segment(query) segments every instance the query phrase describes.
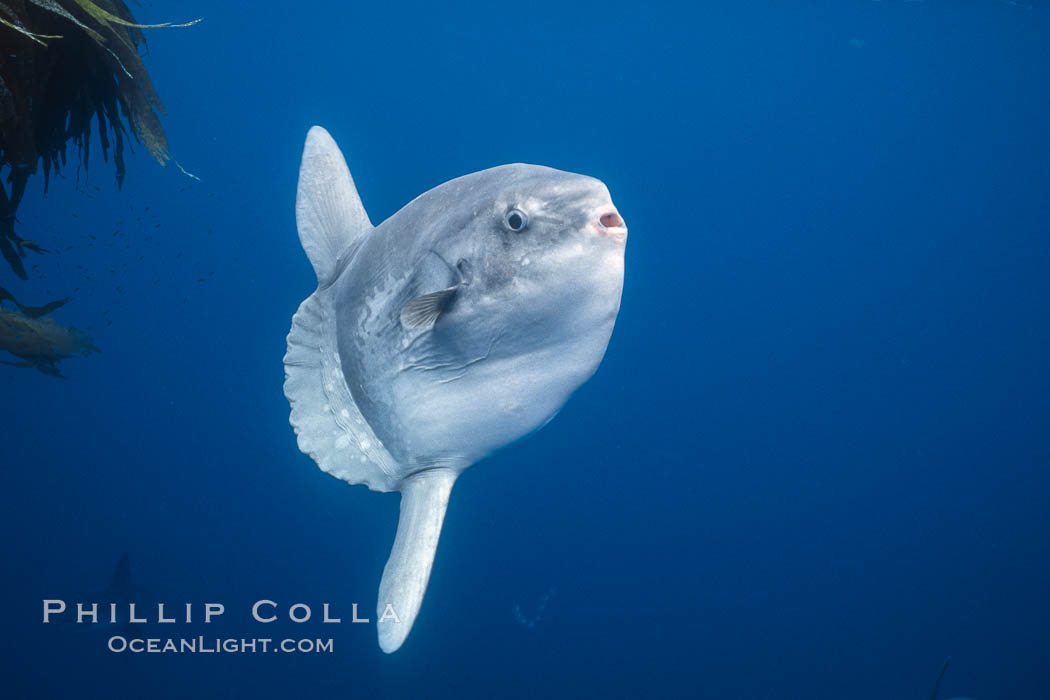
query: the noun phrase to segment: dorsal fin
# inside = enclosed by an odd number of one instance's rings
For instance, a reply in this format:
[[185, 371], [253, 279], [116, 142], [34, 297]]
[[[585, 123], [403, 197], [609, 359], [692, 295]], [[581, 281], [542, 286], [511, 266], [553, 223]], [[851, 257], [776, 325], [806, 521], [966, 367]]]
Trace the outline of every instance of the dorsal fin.
[[35, 319], [44, 316], [68, 303], [72, 297], [65, 298], [53, 301], [40, 307], [32, 307], [19, 305], [19, 307], [27, 317]]
[[301, 243], [316, 273], [320, 287], [325, 287], [334, 281], [340, 255], [373, 228], [363, 206], [342, 153], [329, 133], [321, 126], [314, 126], [308, 132], [301, 162], [296, 203], [296, 222]]
[[35, 319], [43, 316], [59, 308], [70, 301], [70, 297], [53, 301], [40, 307], [23, 306], [10, 292], [0, 287], [0, 302], [7, 300], [12, 301], [26, 317]]

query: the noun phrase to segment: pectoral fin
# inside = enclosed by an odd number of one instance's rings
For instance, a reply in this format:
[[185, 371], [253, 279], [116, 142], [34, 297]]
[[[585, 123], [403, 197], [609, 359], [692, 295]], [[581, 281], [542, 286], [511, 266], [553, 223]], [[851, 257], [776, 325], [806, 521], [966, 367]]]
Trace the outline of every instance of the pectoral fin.
[[433, 326], [441, 315], [450, 307], [458, 289], [458, 285], [418, 297], [410, 301], [402, 307], [400, 314], [401, 323], [406, 328], [429, 328]]

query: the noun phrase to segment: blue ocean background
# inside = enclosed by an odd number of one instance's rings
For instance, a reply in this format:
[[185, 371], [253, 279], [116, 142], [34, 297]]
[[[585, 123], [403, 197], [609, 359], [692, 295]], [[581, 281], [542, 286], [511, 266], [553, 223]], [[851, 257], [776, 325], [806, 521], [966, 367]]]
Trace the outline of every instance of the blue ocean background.
[[[8, 698], [642, 698], [927, 700], [946, 657], [952, 657], [939, 698], [1050, 699], [1050, 7], [1045, 2], [812, 0], [675, 3], [261, 3], [185, 1], [132, 7], [141, 22], [205, 18], [192, 28], [151, 31], [147, 65], [169, 112], [163, 122], [176, 158], [199, 182], [135, 149], [122, 190], [96, 152], [86, 173], [72, 159], [44, 196], [37, 177], [19, 212], [20, 234], [60, 253], [31, 258], [32, 280], [0, 279], [25, 304], [73, 295], [55, 319], [87, 330], [103, 353], [64, 362], [65, 380], [0, 366], [0, 538], [3, 561], [0, 696]], [[398, 498], [332, 479], [297, 449], [282, 390], [284, 345], [292, 314], [316, 283], [296, 236], [293, 210], [298, 162], [307, 128], [323, 124], [341, 145], [373, 222], [382, 221], [419, 193], [464, 173], [518, 160], [589, 174], [604, 180], [630, 229], [622, 310], [603, 365], [549, 426], [467, 471], [455, 487], [423, 612], [404, 648], [388, 657], [377, 648], [374, 625], [349, 625], [351, 603], [370, 613], [396, 524]], [[134, 580], [169, 604], [223, 602], [227, 613], [214, 625], [151, 625], [149, 636], [333, 637], [333, 654], [112, 654], [103, 632], [41, 624], [41, 601], [101, 591], [126, 551]], [[344, 624], [252, 623], [248, 608], [257, 599], [331, 606]], [[533, 615], [549, 597], [533, 628], [513, 614]]]

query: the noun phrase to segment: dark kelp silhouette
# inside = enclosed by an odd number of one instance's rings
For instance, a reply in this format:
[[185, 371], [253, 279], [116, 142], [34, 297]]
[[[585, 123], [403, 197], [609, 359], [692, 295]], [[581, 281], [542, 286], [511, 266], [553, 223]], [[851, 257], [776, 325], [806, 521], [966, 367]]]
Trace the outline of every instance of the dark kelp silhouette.
[[9, 292], [0, 287], [0, 303], [11, 300], [19, 311], [10, 311], [0, 306], [0, 348], [20, 358], [21, 362], [0, 361], [1, 364], [25, 368], [34, 368], [53, 377], [64, 378], [57, 366], [58, 361], [78, 354], [86, 355], [92, 352], [100, 352], [87, 335], [77, 329], [62, 326], [53, 320], [44, 316], [67, 303], [69, 298], [53, 301], [40, 307], [31, 307], [20, 304]]
[[158, 114], [166, 112], [139, 54], [139, 47], [145, 44], [143, 28], [186, 25], [138, 25], [122, 0], [0, 0], [0, 175], [7, 167], [6, 188], [0, 184], [0, 253], [20, 279], [28, 278], [22, 261], [27, 251], [47, 252], [36, 243], [21, 238], [15, 231], [15, 214], [29, 177], [42, 165], [46, 189], [50, 173], [66, 163], [66, 143], [72, 140], [85, 171], [88, 167], [93, 118], [97, 118], [97, 133], [103, 157], [107, 162], [112, 151], [118, 187], [125, 176], [124, 152], [126, 125], [162, 166], [171, 158]]

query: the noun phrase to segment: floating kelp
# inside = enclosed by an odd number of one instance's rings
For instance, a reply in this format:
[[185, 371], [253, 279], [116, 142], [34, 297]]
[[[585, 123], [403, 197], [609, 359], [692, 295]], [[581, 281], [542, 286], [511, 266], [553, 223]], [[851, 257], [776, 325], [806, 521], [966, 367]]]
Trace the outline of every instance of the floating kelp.
[[67, 143], [72, 141], [84, 169], [88, 168], [93, 117], [97, 119], [97, 134], [103, 158], [107, 161], [112, 153], [118, 187], [125, 177], [124, 149], [127, 127], [162, 166], [170, 159], [168, 143], [157, 113], [166, 113], [138, 51], [146, 43], [142, 28], [185, 25], [138, 25], [122, 0], [0, 0], [0, 175], [6, 166], [6, 189], [0, 184], [0, 252], [18, 277], [27, 278], [22, 260], [26, 249], [44, 253], [41, 247], [16, 235], [14, 228], [15, 213], [30, 175], [42, 166], [46, 186], [51, 172], [67, 162]]
[[77, 355], [86, 355], [99, 350], [87, 335], [77, 329], [62, 326], [52, 319], [43, 317], [70, 301], [69, 297], [54, 301], [40, 307], [29, 307], [21, 304], [8, 292], [0, 287], [0, 303], [11, 300], [19, 311], [11, 311], [0, 307], [0, 350], [6, 351], [20, 358], [21, 362], [0, 361], [0, 363], [17, 367], [34, 368], [48, 375], [63, 378], [57, 366], [58, 361]]

